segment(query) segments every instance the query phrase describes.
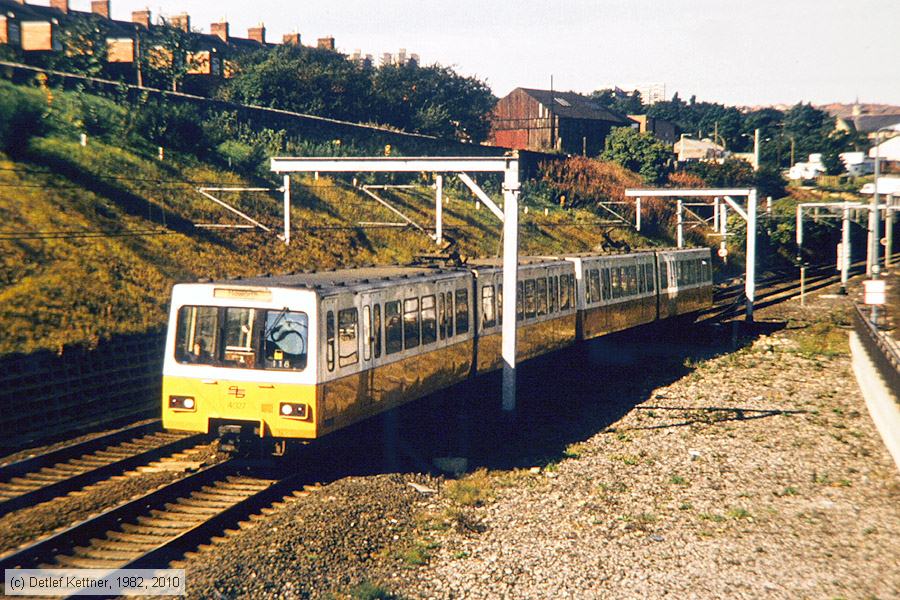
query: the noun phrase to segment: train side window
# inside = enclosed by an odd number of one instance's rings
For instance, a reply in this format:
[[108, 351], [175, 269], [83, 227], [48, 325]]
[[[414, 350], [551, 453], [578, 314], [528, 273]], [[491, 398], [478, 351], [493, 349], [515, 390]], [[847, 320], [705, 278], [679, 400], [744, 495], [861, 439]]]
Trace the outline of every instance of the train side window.
[[328, 371], [333, 371], [335, 364], [335, 330], [334, 315], [333, 311], [328, 311], [326, 317], [326, 363]]
[[668, 265], [664, 260], [660, 260], [660, 288], [664, 290], [669, 287], [668, 278]]
[[404, 300], [403, 333], [404, 349], [416, 348], [420, 343], [420, 323], [419, 302], [419, 298], [409, 298]]
[[495, 326], [496, 322], [495, 305], [494, 290], [494, 285], [484, 285], [482, 288], [482, 293], [481, 328], [483, 329]]
[[611, 288], [610, 267], [604, 267], [601, 271], [601, 275], [603, 287], [602, 292], [602, 298], [605, 302], [611, 299]]
[[525, 318], [534, 318], [536, 313], [535, 290], [535, 282], [532, 278], [524, 282], [525, 297], [524, 302]]
[[541, 316], [546, 315], [548, 311], [547, 288], [547, 280], [545, 277], [541, 277], [536, 280], [536, 295], [537, 301], [536, 312], [537, 316]]
[[548, 277], [548, 313], [553, 313], [557, 311], [558, 295], [558, 278], [552, 275]]
[[636, 266], [637, 271], [638, 285], [638, 292], [642, 294], [646, 292], [646, 275], [645, 270], [643, 264]]
[[423, 296], [421, 301], [422, 313], [422, 345], [434, 343], [437, 339], [437, 325], [435, 307], [435, 295]]
[[563, 274], [560, 281], [561, 285], [559, 292], [560, 296], [559, 305], [561, 310], [567, 310], [569, 307], [569, 299], [568, 276]]
[[502, 283], [497, 285], [497, 320], [498, 324], [502, 325], [503, 319], [502, 304], [503, 306], [503, 287]]
[[621, 296], [620, 283], [620, 268], [616, 267], [611, 268], [611, 295], [612, 299], [616, 299]]
[[591, 284], [590, 287], [590, 295], [589, 302], [594, 303], [599, 302], [601, 298], [601, 283], [598, 269], [591, 269], [589, 275]]
[[365, 305], [363, 308], [363, 331], [362, 335], [363, 349], [363, 356], [366, 361], [370, 360], [371, 356], [372, 346], [374, 339], [372, 335], [371, 310], [370, 305]]
[[456, 317], [456, 333], [459, 334], [468, 332], [469, 328], [468, 292], [468, 290], [462, 289], [458, 289], [455, 293], [455, 297], [456, 309], [455, 313]]
[[517, 296], [516, 303], [517, 321], [522, 321], [524, 317], [524, 286], [522, 281], [517, 281]]
[[454, 334], [453, 321], [454, 317], [453, 304], [453, 292], [446, 292], [446, 336], [449, 340]]
[[403, 331], [401, 315], [401, 304], [398, 299], [397, 301], [386, 302], [384, 306], [385, 327], [386, 349], [386, 354], [392, 354], [403, 350]]
[[216, 364], [218, 331], [219, 309], [215, 307], [193, 306], [182, 306], [179, 310], [176, 334], [175, 357], [178, 362], [182, 363], [205, 364]]
[[576, 308], [577, 292], [575, 274], [567, 275], [568, 289], [568, 299], [566, 304], [566, 308], [571, 309]]
[[639, 293], [639, 282], [637, 269], [637, 265], [632, 265], [627, 268], [629, 280], [629, 289], [630, 295], [635, 295]]
[[373, 322], [374, 344], [374, 357], [378, 359], [381, 355], [382, 343], [382, 331], [381, 308], [381, 304], [375, 304], [373, 308]]
[[438, 331], [439, 339], [443, 340], [445, 337], [446, 318], [445, 309], [445, 297], [442, 291], [437, 294], [438, 306]]
[[654, 264], [646, 264], [647, 282], [647, 292], [655, 292], [655, 283]]
[[593, 284], [591, 280], [589, 270], [586, 268], [583, 274], [583, 279], [585, 283], [585, 304], [589, 304], [593, 295], [592, 288]]
[[338, 359], [339, 367], [346, 367], [357, 363], [359, 358], [358, 347], [358, 310], [354, 308], [341, 310], [338, 313], [338, 330], [339, 350]]

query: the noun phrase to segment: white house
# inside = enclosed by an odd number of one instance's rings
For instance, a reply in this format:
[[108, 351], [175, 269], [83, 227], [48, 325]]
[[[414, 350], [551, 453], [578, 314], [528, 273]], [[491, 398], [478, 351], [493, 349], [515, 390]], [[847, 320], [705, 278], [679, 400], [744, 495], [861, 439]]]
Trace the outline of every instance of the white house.
[[896, 136], [884, 141], [876, 147], [871, 148], [869, 151], [869, 156], [873, 158], [876, 156], [876, 150], [881, 161], [892, 162], [900, 162], [900, 136]]

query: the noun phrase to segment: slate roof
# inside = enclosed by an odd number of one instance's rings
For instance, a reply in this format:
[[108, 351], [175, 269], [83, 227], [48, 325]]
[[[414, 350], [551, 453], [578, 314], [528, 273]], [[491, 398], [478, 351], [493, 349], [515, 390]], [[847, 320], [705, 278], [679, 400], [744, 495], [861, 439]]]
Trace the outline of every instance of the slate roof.
[[603, 107], [586, 96], [573, 92], [566, 92], [519, 88], [526, 94], [542, 104], [555, 115], [564, 118], [605, 121], [625, 126], [634, 123], [625, 116]]

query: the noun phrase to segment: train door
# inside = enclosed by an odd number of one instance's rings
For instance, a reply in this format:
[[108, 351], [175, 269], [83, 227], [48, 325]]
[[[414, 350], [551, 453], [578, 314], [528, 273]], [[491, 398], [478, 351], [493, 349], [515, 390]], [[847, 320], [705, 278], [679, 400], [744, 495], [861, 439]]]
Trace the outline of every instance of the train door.
[[360, 381], [363, 388], [362, 396], [367, 398], [368, 402], [379, 402], [381, 394], [377, 390], [375, 377], [377, 360], [381, 355], [381, 312], [382, 308], [380, 300], [377, 295], [370, 292], [364, 292], [358, 295], [360, 310]]

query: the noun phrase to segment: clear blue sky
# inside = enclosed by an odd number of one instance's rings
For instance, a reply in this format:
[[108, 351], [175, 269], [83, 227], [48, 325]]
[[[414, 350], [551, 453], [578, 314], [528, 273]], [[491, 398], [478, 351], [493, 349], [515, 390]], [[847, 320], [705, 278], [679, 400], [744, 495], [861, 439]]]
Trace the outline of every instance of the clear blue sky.
[[[189, 12], [194, 26], [208, 32], [210, 23], [224, 18], [230, 22], [232, 35], [246, 36], [246, 29], [263, 21], [267, 28], [269, 41], [280, 41], [282, 34], [298, 30], [306, 44], [314, 44], [316, 38], [333, 34], [339, 50], [349, 53], [358, 48], [375, 56], [402, 48], [421, 55], [423, 63], [438, 62], [486, 80], [499, 97], [517, 86], [547, 88], [552, 73], [555, 88], [587, 92], [611, 84], [665, 83], [667, 94], [697, 95], [698, 99], [745, 105], [776, 103], [851, 101], [900, 103], [900, 0], [357, 0], [254, 1], [142, 0], [111, 0], [113, 17], [128, 20], [132, 10], [150, 8], [155, 16]], [[74, 9], [89, 10], [90, 0], [69, 0]]]

